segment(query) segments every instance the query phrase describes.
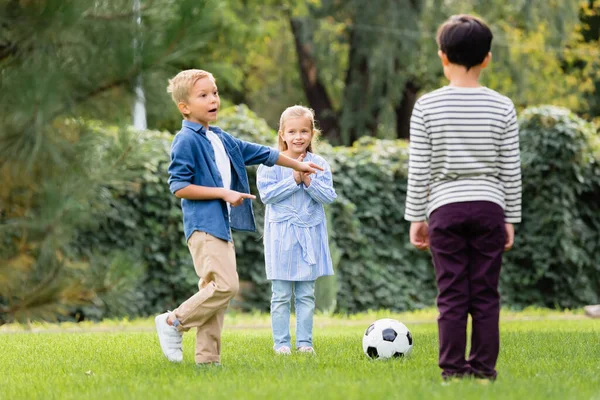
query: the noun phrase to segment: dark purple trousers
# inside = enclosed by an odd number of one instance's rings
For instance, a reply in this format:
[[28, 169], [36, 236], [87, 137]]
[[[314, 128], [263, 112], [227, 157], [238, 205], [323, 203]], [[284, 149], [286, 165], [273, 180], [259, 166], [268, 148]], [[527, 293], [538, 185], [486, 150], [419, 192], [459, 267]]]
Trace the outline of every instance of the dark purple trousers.
[[[495, 379], [497, 373], [495, 367], [499, 351], [499, 323], [500, 301], [498, 290], [499, 277], [506, 238], [506, 234], [503, 209], [495, 203], [484, 201], [475, 201], [448, 204], [437, 209], [431, 214], [429, 221], [430, 246], [433, 257], [438, 289], [437, 305], [439, 310], [438, 326], [439, 330], [439, 363], [443, 377], [471, 375], [484, 378]], [[472, 318], [472, 330], [470, 356], [466, 360], [467, 327], [468, 313]]]

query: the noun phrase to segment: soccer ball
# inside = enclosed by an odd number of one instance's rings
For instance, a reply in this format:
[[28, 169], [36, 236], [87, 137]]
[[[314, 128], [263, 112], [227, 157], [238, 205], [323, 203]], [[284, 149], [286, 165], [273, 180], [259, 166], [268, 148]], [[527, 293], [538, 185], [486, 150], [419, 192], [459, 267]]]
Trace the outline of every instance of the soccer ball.
[[413, 341], [411, 333], [406, 326], [397, 320], [387, 318], [378, 320], [372, 324], [367, 328], [363, 337], [363, 350], [366, 355], [373, 359], [387, 359], [392, 357], [399, 358], [407, 356], [411, 353], [413, 346]]

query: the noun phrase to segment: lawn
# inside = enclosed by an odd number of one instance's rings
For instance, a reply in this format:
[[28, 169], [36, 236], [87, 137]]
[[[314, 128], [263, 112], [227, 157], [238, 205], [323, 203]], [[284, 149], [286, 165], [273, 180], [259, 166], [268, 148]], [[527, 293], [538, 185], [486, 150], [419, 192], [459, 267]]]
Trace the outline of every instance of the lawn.
[[32, 325], [28, 330], [18, 326], [0, 326], [0, 399], [159, 399], [163, 398], [232, 399], [382, 399], [386, 398], [411, 399], [600, 399], [600, 320], [585, 319], [579, 315], [538, 312], [526, 314], [502, 313], [502, 349], [498, 365], [499, 377], [495, 383], [468, 380], [442, 383], [437, 365], [437, 331], [433, 311], [419, 313], [392, 315], [406, 323], [413, 335], [415, 346], [411, 358], [386, 361], [371, 361], [362, 353], [361, 342], [364, 329], [376, 318], [390, 315], [370, 313], [348, 318], [340, 316], [320, 316], [316, 318], [314, 336], [316, 356], [295, 353], [290, 356], [275, 356], [272, 351], [268, 315], [227, 315], [221, 368], [197, 368], [193, 360], [194, 334], [187, 334], [184, 340], [184, 363], [176, 365], [168, 363], [160, 351], [151, 320], [109, 321], [99, 324]]

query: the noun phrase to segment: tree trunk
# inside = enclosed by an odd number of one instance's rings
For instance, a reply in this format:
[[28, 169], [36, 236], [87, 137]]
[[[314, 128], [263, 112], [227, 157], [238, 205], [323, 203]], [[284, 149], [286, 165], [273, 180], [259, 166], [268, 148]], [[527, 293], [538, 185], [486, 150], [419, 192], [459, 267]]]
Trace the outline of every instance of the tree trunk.
[[346, 122], [344, 129], [344, 145], [351, 145], [358, 139], [363, 136], [376, 136], [381, 106], [377, 103], [379, 97], [375, 95], [366, 95], [370, 92], [371, 78], [369, 72], [367, 56], [359, 50], [360, 42], [359, 34], [354, 30], [350, 31], [349, 50], [349, 63], [345, 81], [343, 112], [343, 117]]
[[410, 135], [410, 120], [413, 108], [417, 98], [418, 87], [414, 82], [410, 80], [406, 82], [401, 103], [395, 108], [396, 120], [396, 130], [397, 138], [402, 139], [409, 139]]
[[303, 21], [298, 18], [291, 18], [289, 19], [292, 32], [294, 36], [296, 50], [303, 87], [310, 106], [315, 112], [315, 116], [322, 131], [323, 137], [327, 138], [332, 144], [341, 144], [341, 139], [337, 113], [334, 109], [325, 87], [319, 77], [316, 62], [313, 57], [311, 44], [303, 39]]

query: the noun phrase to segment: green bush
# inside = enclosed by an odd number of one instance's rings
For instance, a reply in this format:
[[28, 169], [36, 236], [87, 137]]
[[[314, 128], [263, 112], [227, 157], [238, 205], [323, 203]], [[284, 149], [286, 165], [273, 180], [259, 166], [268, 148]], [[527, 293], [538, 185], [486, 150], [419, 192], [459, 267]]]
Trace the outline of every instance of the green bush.
[[[164, 182], [165, 167], [172, 137], [168, 134], [156, 132], [132, 133], [126, 149], [127, 157], [123, 158], [124, 168], [132, 178], [126, 183], [115, 186], [108, 184], [99, 194], [103, 206], [92, 208], [91, 219], [96, 223], [78, 231], [73, 244], [80, 256], [106, 266], [100, 270], [110, 272], [107, 267], [112, 261], [104, 255], [116, 250], [144, 266], [144, 273], [135, 278], [134, 290], [120, 291], [119, 287], [96, 298], [91, 304], [77, 308], [74, 312], [84, 318], [96, 319], [120, 315], [122, 310], [131, 315], [145, 314], [159, 299], [177, 298], [179, 286], [175, 285], [175, 295], [170, 289], [170, 280], [185, 277], [188, 270], [182, 263], [176, 264], [183, 242], [180, 232], [181, 214], [176, 198], [170, 196]], [[109, 138], [113, 136], [112, 127], [98, 127], [98, 134]], [[96, 276], [101, 281], [103, 276]]]
[[[30, 159], [10, 158], [3, 159], [0, 168], [0, 317], [0, 324], [15, 321], [24, 322], [37, 319], [78, 318], [92, 312], [121, 316], [136, 313], [136, 283], [145, 274], [138, 249], [130, 243], [117, 241], [125, 229], [117, 229], [114, 233], [115, 241], [97, 247], [98, 237], [105, 233], [99, 226], [111, 215], [117, 220], [127, 218], [126, 213], [111, 208], [111, 198], [138, 176], [137, 171], [131, 170], [130, 165], [141, 165], [140, 151], [134, 151], [135, 133], [127, 129], [106, 129], [91, 121], [67, 118], [59, 118], [39, 133], [52, 139], [37, 156]], [[153, 154], [144, 154], [145, 158], [153, 158]], [[83, 312], [77, 308], [86, 308], [90, 312]]]
[[[506, 254], [500, 286], [504, 303], [516, 308], [533, 305], [568, 309], [600, 301], [600, 139], [592, 126], [565, 109], [553, 107], [527, 109], [520, 118], [523, 177], [523, 223], [518, 225], [514, 249]], [[334, 205], [334, 239], [342, 254], [338, 269], [340, 285], [338, 304], [340, 311], [353, 312], [372, 308], [411, 309], [434, 304], [435, 295], [433, 270], [429, 254], [414, 251], [408, 243], [408, 223], [402, 220], [406, 188], [407, 149], [405, 143], [363, 139], [350, 148], [336, 148], [332, 154], [336, 172], [334, 176], [337, 191], [343, 196]]]
[[[523, 172], [523, 223], [518, 227], [515, 248], [506, 255], [501, 283], [504, 304], [515, 307], [534, 305], [565, 308], [598, 301], [600, 274], [600, 165], [600, 147], [592, 126], [563, 109], [544, 107], [526, 110], [521, 117]], [[372, 309], [407, 310], [433, 306], [436, 294], [434, 274], [429, 254], [413, 249], [408, 240], [409, 224], [403, 219], [406, 190], [408, 151], [406, 142], [362, 138], [354, 146], [333, 148], [322, 142], [319, 151], [331, 164], [338, 198], [327, 210], [330, 239], [336, 272], [335, 278], [319, 279], [317, 294], [320, 310], [350, 313]], [[93, 231], [82, 232], [80, 238], [91, 241], [96, 255], [109, 250], [117, 250], [141, 257], [146, 273], [134, 294], [127, 294], [135, 305], [132, 314], [150, 314], [174, 307], [196, 291], [197, 279], [184, 239], [179, 202], [167, 189], [167, 172], [171, 135], [147, 131], [139, 139], [134, 163], [128, 167], [138, 176], [129, 185], [116, 187], [102, 194], [110, 200], [110, 212], [103, 209], [96, 216], [98, 222]], [[256, 309], [265, 311], [269, 309], [270, 287], [265, 277], [262, 239], [264, 207], [260, 201], [254, 201], [254, 209], [258, 233], [234, 233], [239, 273], [243, 289], [233, 306], [243, 310]], [[275, 145], [275, 133], [244, 106], [223, 110], [219, 123], [222, 128], [239, 138], [269, 145]], [[88, 315], [99, 318], [111, 310], [107, 301], [82, 311]], [[256, 194], [256, 167], [248, 168], [252, 194]]]
[[520, 116], [520, 130], [523, 172], [523, 223], [517, 226], [514, 251], [508, 252], [501, 282], [503, 298], [510, 305], [521, 307], [531, 304], [550, 307], [569, 308], [599, 302], [600, 295], [600, 148], [594, 127], [565, 109], [549, 106], [529, 109]]
[[[198, 282], [184, 237], [180, 201], [170, 193], [167, 183], [167, 172], [172, 135], [166, 133], [147, 131], [138, 134], [131, 150], [136, 155], [135, 162], [127, 165], [129, 171], [136, 177], [127, 184], [103, 193], [111, 207], [97, 210], [94, 217], [98, 222], [94, 229], [79, 232], [78, 240], [95, 250], [96, 254], [101, 254], [109, 249], [119, 249], [139, 258], [146, 268], [146, 273], [138, 280], [135, 293], [127, 295], [127, 300], [131, 301], [132, 315], [144, 315], [162, 311], [176, 305], [191, 294], [197, 287]], [[108, 302], [100, 301], [80, 310], [88, 318], [99, 318], [112, 316]]]
[[334, 222], [331, 233], [341, 253], [338, 267], [340, 287], [337, 300], [339, 311], [349, 313], [372, 309], [406, 310], [431, 306], [435, 297], [435, 283], [429, 256], [412, 248], [408, 241], [409, 224], [404, 220], [404, 204], [406, 195], [408, 150], [406, 142], [363, 138], [349, 148], [335, 148], [328, 157], [334, 169], [334, 182], [339, 198], [332, 205]]

